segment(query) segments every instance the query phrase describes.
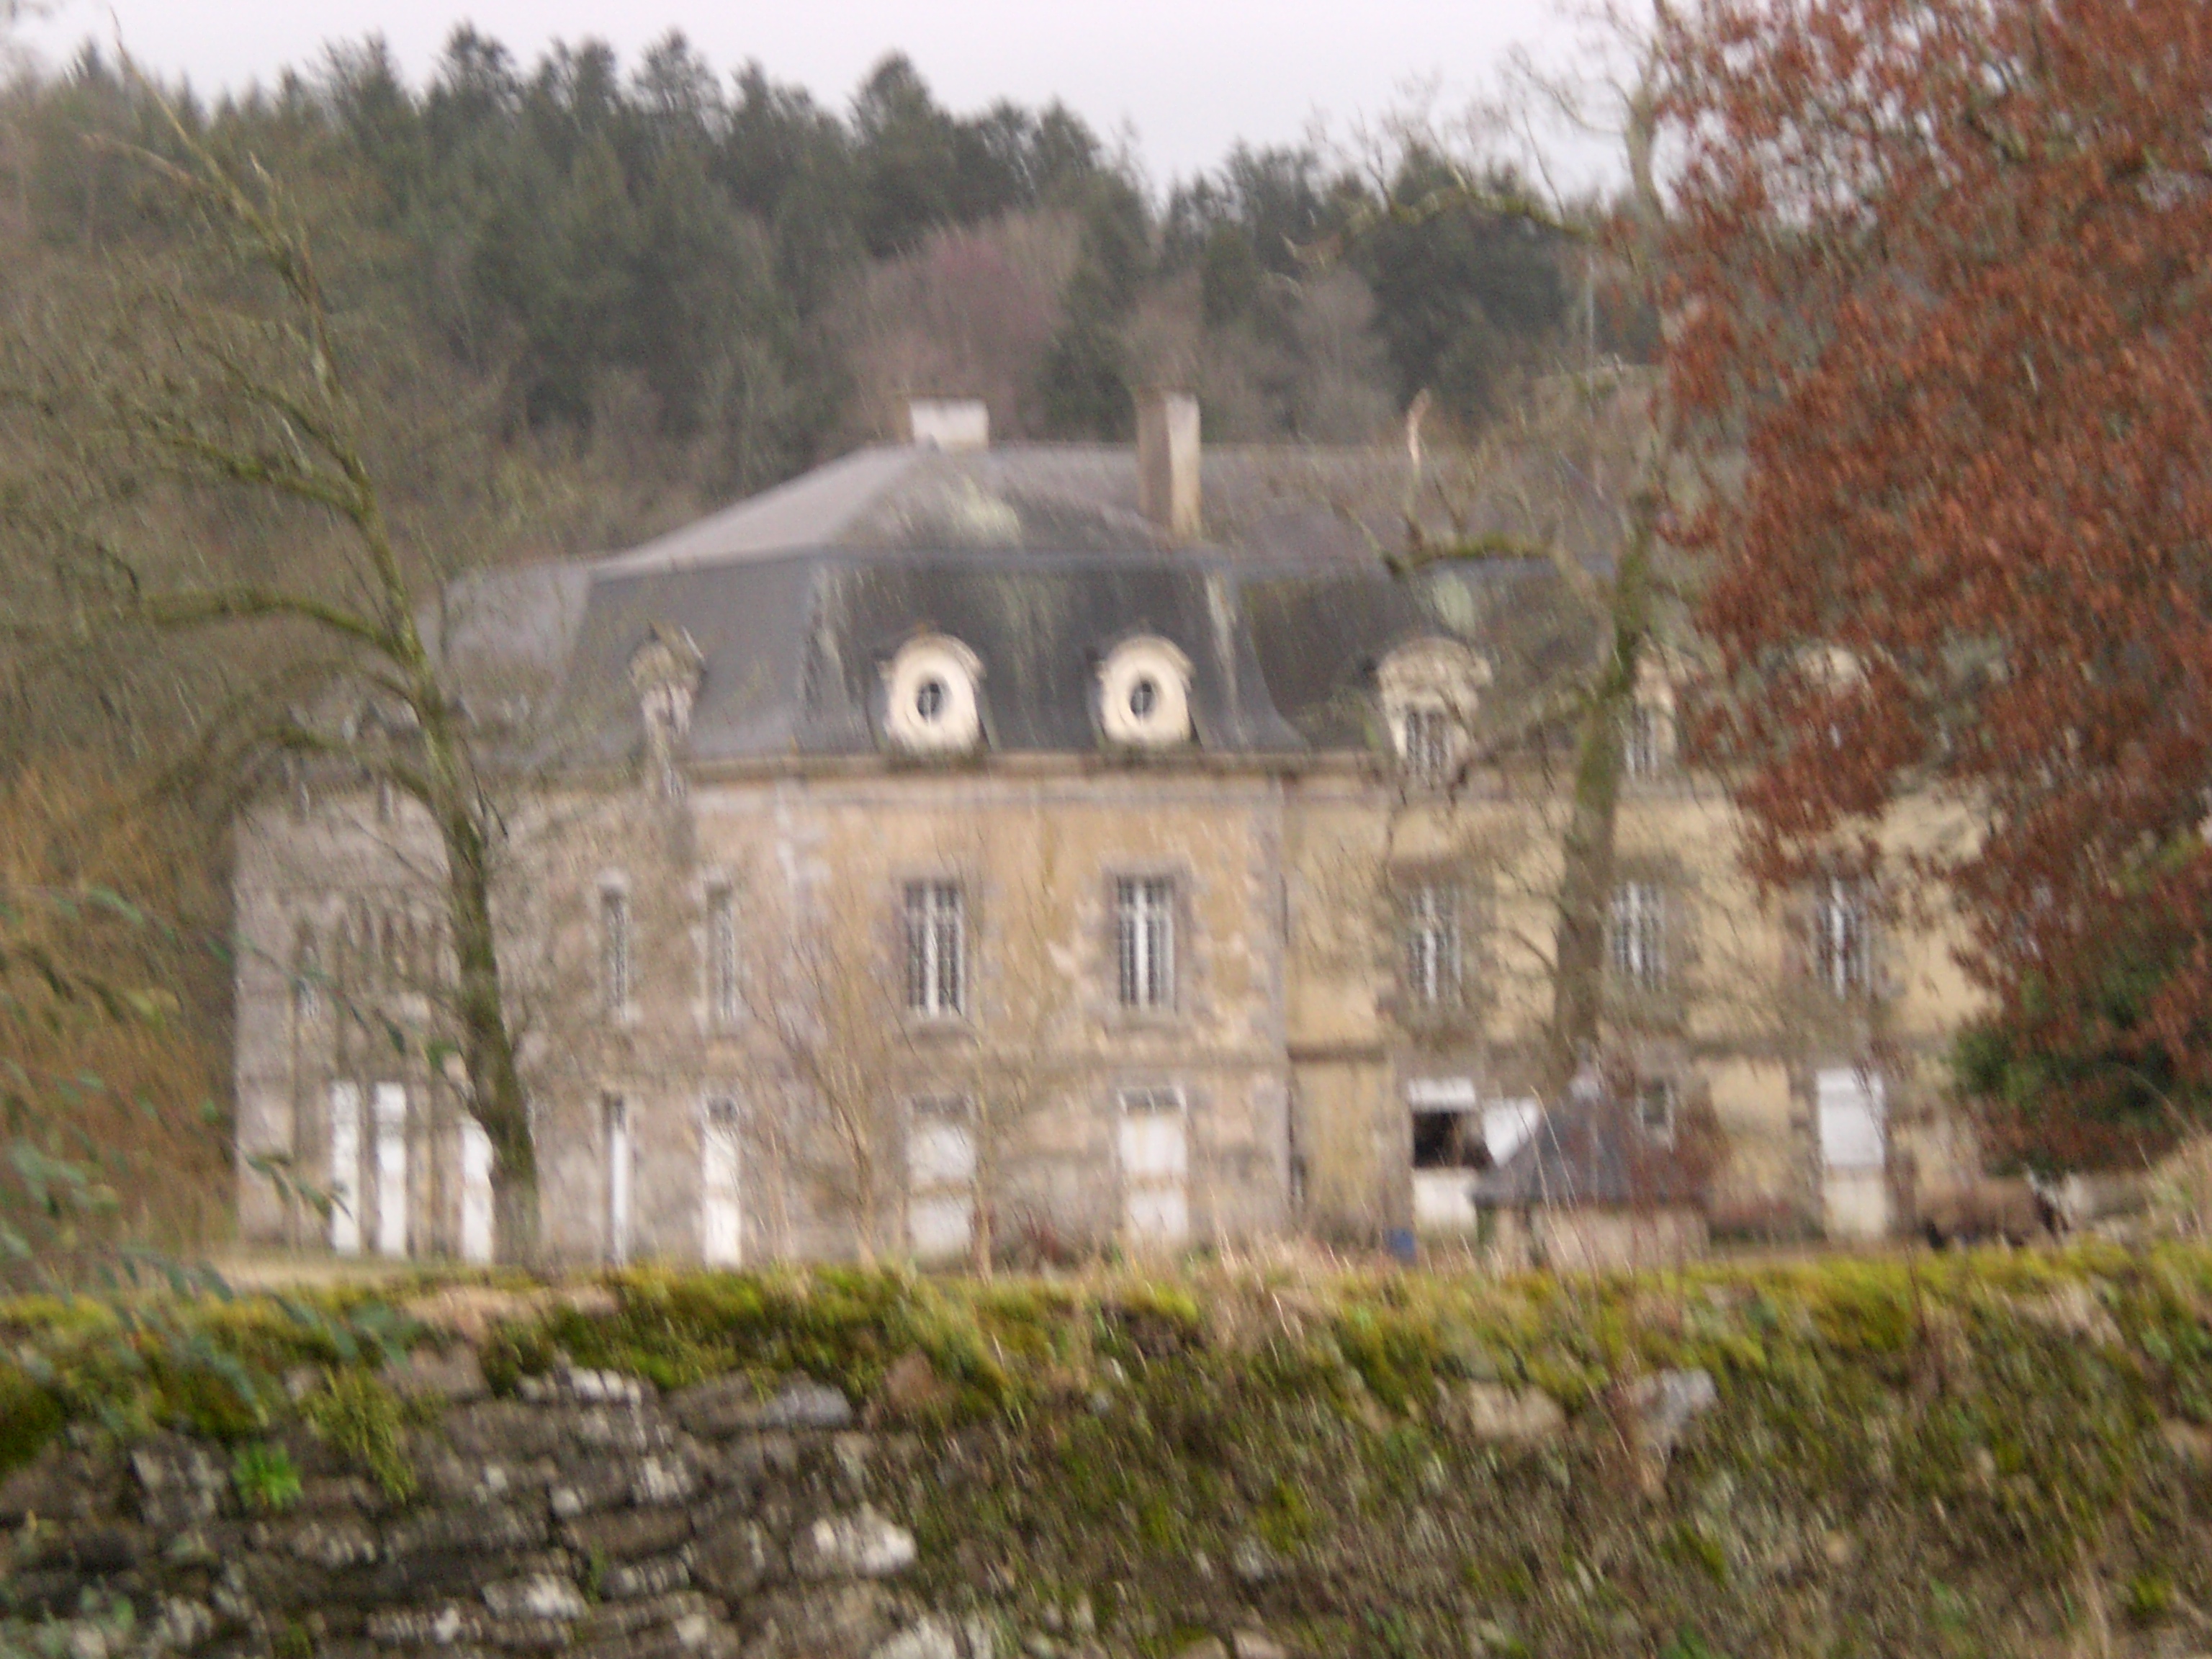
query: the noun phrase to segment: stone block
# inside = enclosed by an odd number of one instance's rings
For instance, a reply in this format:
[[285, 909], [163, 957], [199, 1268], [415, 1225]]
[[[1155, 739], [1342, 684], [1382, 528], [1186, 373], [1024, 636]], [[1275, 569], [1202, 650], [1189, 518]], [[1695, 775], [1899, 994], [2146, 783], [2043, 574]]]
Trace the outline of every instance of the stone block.
[[565, 1578], [546, 1571], [487, 1584], [481, 1594], [485, 1606], [500, 1619], [569, 1621], [583, 1617], [589, 1608], [579, 1588]]
[[641, 1506], [666, 1505], [683, 1503], [696, 1494], [701, 1483], [698, 1468], [690, 1458], [680, 1455], [644, 1457], [636, 1466], [630, 1486], [630, 1501]]
[[967, 1659], [958, 1633], [951, 1624], [933, 1615], [908, 1628], [897, 1632], [873, 1650], [867, 1659]]
[[475, 1351], [463, 1345], [444, 1349], [416, 1348], [383, 1370], [383, 1380], [404, 1399], [440, 1401], [459, 1403], [478, 1401], [487, 1397], [488, 1387]]
[[1535, 1389], [1512, 1389], [1492, 1382], [1468, 1383], [1462, 1396], [1469, 1434], [1480, 1441], [1512, 1444], [1535, 1444], [1554, 1439], [1566, 1429], [1565, 1411], [1549, 1395]]
[[1234, 1659], [1290, 1659], [1287, 1651], [1284, 1646], [1263, 1632], [1244, 1630], [1234, 1633], [1231, 1639]]
[[753, 1520], [732, 1517], [708, 1531], [700, 1540], [693, 1557], [694, 1578], [702, 1586], [730, 1601], [741, 1601], [780, 1573], [782, 1564], [767, 1530]]
[[468, 1552], [479, 1553], [525, 1548], [546, 1542], [550, 1528], [544, 1511], [518, 1504], [489, 1504], [463, 1509], [434, 1510], [411, 1515], [386, 1527], [385, 1536], [386, 1547], [396, 1557], [433, 1552]]
[[599, 1593], [609, 1601], [620, 1601], [662, 1596], [689, 1586], [693, 1571], [692, 1553], [686, 1549], [643, 1559], [617, 1564], [604, 1572], [599, 1583]]
[[173, 1435], [158, 1436], [131, 1451], [129, 1462], [137, 1485], [139, 1516], [150, 1527], [164, 1534], [216, 1518], [230, 1485], [228, 1469], [207, 1449]]
[[563, 1471], [549, 1490], [550, 1511], [558, 1519], [568, 1520], [630, 1504], [639, 1480], [639, 1468], [629, 1460], [618, 1458]]
[[747, 1604], [741, 1627], [747, 1639], [745, 1652], [783, 1659], [862, 1659], [891, 1634], [896, 1627], [888, 1593], [878, 1583], [855, 1583], [764, 1593]]
[[88, 1461], [57, 1443], [47, 1445], [33, 1462], [0, 1479], [0, 1527], [13, 1530], [34, 1515], [43, 1520], [88, 1518], [99, 1511], [100, 1498]]
[[513, 1401], [491, 1400], [466, 1406], [447, 1413], [443, 1425], [448, 1442], [461, 1454], [512, 1463], [560, 1456], [569, 1446], [568, 1425], [561, 1413]]
[[586, 1556], [598, 1555], [615, 1561], [672, 1552], [688, 1541], [691, 1533], [691, 1520], [686, 1512], [672, 1507], [608, 1513], [563, 1522], [561, 1534], [570, 1547]]
[[848, 1427], [854, 1421], [853, 1407], [842, 1391], [805, 1377], [790, 1378], [771, 1396], [763, 1400], [750, 1377], [737, 1376], [709, 1380], [675, 1396], [672, 1403], [679, 1422], [692, 1433], [718, 1439], [735, 1433], [798, 1430], [828, 1431]]
[[375, 1562], [380, 1553], [377, 1538], [367, 1522], [356, 1517], [339, 1517], [306, 1520], [291, 1526], [283, 1540], [283, 1548], [296, 1559], [334, 1571]]
[[918, 1555], [913, 1534], [866, 1505], [848, 1513], [821, 1517], [805, 1528], [793, 1544], [792, 1567], [797, 1577], [811, 1580], [874, 1579], [896, 1576], [913, 1565]]
[[450, 1603], [437, 1607], [381, 1609], [368, 1615], [364, 1630], [370, 1641], [382, 1647], [440, 1648], [480, 1641], [488, 1621], [481, 1609]]
[[1683, 1437], [1693, 1419], [1717, 1404], [1717, 1389], [1710, 1373], [1701, 1369], [1668, 1370], [1633, 1380], [1624, 1390], [1624, 1401], [1632, 1413], [1641, 1449], [1663, 1462]]

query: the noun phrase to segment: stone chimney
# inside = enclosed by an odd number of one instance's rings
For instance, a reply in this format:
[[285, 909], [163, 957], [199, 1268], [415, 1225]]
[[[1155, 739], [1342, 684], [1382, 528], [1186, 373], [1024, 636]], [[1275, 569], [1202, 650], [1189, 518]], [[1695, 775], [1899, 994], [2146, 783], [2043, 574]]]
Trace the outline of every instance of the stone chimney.
[[989, 418], [988, 404], [981, 399], [910, 398], [908, 407], [910, 441], [914, 445], [950, 452], [988, 449], [989, 443]]
[[1144, 514], [1174, 542], [1195, 541], [1202, 532], [1200, 407], [1196, 396], [1182, 392], [1149, 389], [1139, 393], [1137, 436], [1139, 506]]

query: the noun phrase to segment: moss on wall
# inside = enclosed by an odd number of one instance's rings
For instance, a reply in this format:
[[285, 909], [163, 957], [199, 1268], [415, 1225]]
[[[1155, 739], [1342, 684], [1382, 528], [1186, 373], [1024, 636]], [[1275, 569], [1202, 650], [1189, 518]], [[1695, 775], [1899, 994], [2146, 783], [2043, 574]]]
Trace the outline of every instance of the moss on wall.
[[[1061, 1630], [1080, 1607], [1114, 1653], [1175, 1652], [1192, 1632], [1264, 1626], [1308, 1654], [2054, 1654], [2092, 1632], [2122, 1652], [2201, 1620], [2212, 1594], [2212, 1253], [2085, 1251], [1823, 1261], [1584, 1281], [1237, 1273], [979, 1285], [857, 1272], [732, 1276], [629, 1272], [568, 1301], [514, 1310], [479, 1343], [487, 1378], [506, 1393], [562, 1364], [637, 1375], [669, 1391], [735, 1372], [772, 1384], [795, 1371], [838, 1386], [902, 1451], [878, 1495], [912, 1526], [921, 1547], [916, 1586], [935, 1607]], [[0, 1313], [25, 1372], [0, 1371], [7, 1455], [19, 1459], [65, 1417], [105, 1435], [165, 1422], [240, 1442], [331, 1392], [298, 1387], [302, 1365], [345, 1378], [386, 1363], [417, 1334], [406, 1312], [361, 1302], [168, 1308], [162, 1317], [187, 1358], [155, 1352], [149, 1327], [51, 1306]], [[1686, 1423], [1658, 1425], [1638, 1379], [1696, 1370], [1715, 1380], [1716, 1402]], [[1500, 1431], [1474, 1405], [1536, 1389], [1565, 1410], [1528, 1429]]]

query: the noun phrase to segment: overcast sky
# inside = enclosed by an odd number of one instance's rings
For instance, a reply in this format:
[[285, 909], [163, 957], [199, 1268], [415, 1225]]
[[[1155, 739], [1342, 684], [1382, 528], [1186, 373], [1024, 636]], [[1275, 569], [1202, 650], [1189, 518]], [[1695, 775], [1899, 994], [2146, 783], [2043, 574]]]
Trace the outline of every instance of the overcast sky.
[[382, 33], [412, 76], [422, 77], [455, 23], [469, 20], [527, 63], [552, 39], [605, 38], [629, 61], [672, 26], [725, 71], [756, 58], [779, 80], [799, 82], [840, 110], [868, 67], [889, 50], [906, 51], [946, 106], [965, 112], [1003, 95], [1032, 106], [1058, 95], [1106, 134], [1128, 126], [1156, 185], [1216, 163], [1232, 140], [1295, 143], [1317, 114], [1340, 123], [1399, 104], [1410, 85], [1437, 79], [1455, 102], [1483, 83], [1506, 48], [1559, 33], [1549, 0], [57, 0], [52, 18], [24, 26], [24, 38], [50, 62], [64, 61], [88, 35], [121, 40], [145, 64], [206, 90], [270, 80], [281, 67], [316, 63], [325, 43]]

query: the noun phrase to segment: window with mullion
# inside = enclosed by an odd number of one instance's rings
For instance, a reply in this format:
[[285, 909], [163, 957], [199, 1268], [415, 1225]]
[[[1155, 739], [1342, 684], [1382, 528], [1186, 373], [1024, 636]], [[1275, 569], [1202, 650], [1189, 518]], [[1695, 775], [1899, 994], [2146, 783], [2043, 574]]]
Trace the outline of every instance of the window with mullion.
[[1870, 967], [1868, 908], [1862, 884], [1847, 878], [1832, 877], [1822, 884], [1814, 916], [1814, 951], [1816, 971], [1823, 988], [1838, 999], [1861, 994], [1868, 988]]
[[1609, 950], [1612, 969], [1623, 984], [1644, 991], [1656, 990], [1663, 985], [1666, 975], [1664, 894], [1659, 884], [1647, 879], [1622, 882], [1613, 895], [1609, 919]]
[[708, 895], [708, 950], [710, 1007], [714, 1024], [726, 1030], [738, 1024], [740, 995], [737, 926], [733, 891], [726, 885], [710, 889]]
[[630, 910], [628, 894], [617, 887], [604, 889], [600, 894], [602, 967], [602, 988], [607, 1013], [619, 1018], [629, 1012], [632, 994], [633, 968]]
[[1174, 936], [1173, 928], [1174, 884], [1169, 878], [1124, 878], [1116, 883], [1117, 934], [1121, 1002], [1126, 1009], [1164, 1010], [1173, 1007]]
[[1458, 896], [1451, 887], [1437, 884], [1423, 884], [1413, 888], [1407, 896], [1406, 941], [1408, 988], [1415, 1003], [1434, 1009], [1455, 1000], [1458, 997], [1462, 972], [1461, 931]]
[[964, 926], [961, 889], [956, 882], [928, 881], [908, 884], [906, 889], [907, 1002], [909, 1012], [933, 1018], [957, 1016], [963, 1011]]

